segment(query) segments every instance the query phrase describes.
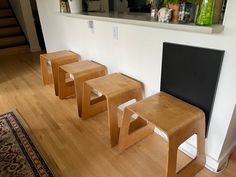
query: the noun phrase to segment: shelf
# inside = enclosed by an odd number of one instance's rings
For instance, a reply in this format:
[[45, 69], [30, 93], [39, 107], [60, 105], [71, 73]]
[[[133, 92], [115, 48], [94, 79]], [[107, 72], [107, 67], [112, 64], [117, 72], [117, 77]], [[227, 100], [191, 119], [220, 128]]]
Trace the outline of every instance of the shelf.
[[75, 14], [67, 13], [59, 13], [62, 15], [67, 17], [78, 18], [89, 20], [94, 20], [105, 21], [109, 22], [126, 24], [142, 26], [147, 27], [159, 28], [171, 30], [175, 30], [192, 32], [210, 34], [219, 33], [223, 31], [224, 30], [224, 26], [220, 24], [218, 24], [210, 26], [200, 26], [193, 24], [187, 24], [167, 23], [162, 23], [155, 21], [157, 20], [152, 19], [148, 13], [132, 13], [126, 14], [110, 13], [94, 12], [91, 12], [87, 13], [79, 13]]

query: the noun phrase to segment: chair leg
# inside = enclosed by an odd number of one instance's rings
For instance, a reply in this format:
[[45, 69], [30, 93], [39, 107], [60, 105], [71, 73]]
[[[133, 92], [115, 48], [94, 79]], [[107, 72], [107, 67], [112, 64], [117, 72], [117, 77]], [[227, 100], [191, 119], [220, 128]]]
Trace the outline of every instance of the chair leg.
[[143, 94], [142, 93], [143, 89], [141, 87], [139, 88], [135, 91], [135, 97], [136, 101], [139, 101], [143, 99]]
[[169, 137], [168, 146], [167, 164], [166, 169], [166, 177], [175, 177], [177, 176], [176, 171], [177, 160], [177, 156], [178, 146], [176, 146], [176, 142]]
[[59, 76], [58, 71], [59, 65], [57, 63], [53, 63], [52, 61], [52, 67], [53, 79], [54, 83], [55, 95], [58, 96], [58, 74]]
[[[195, 122], [195, 127], [194, 125], [193, 130], [189, 137], [195, 133], [196, 133], [197, 137], [197, 157], [184, 167], [177, 173], [176, 173], [177, 153], [178, 148], [181, 144], [181, 142], [178, 142], [177, 137], [169, 137], [169, 148], [168, 159], [167, 172], [166, 170], [167, 177], [190, 177], [194, 176], [204, 167], [205, 161], [205, 124], [204, 119], [202, 119], [197, 122]], [[181, 134], [177, 136], [183, 137]]]
[[99, 72], [93, 73], [91, 73], [85, 77], [76, 77], [74, 78], [75, 92], [77, 100], [78, 114], [81, 118], [82, 116], [82, 102], [83, 86], [84, 82], [88, 80], [100, 77], [105, 75], [106, 74], [106, 70], [104, 68], [104, 70]]
[[91, 97], [92, 89], [85, 81], [83, 88], [82, 101], [82, 110], [81, 117], [84, 118], [88, 118], [101, 112], [103, 112], [107, 109], [106, 100], [104, 96], [99, 97], [94, 99], [91, 101]]
[[80, 118], [81, 116], [82, 118], [82, 98], [83, 86], [83, 82], [85, 82], [78, 78], [75, 78], [74, 82], [75, 84], [74, 83], [75, 87], [75, 93], [77, 101], [78, 114]]
[[117, 112], [117, 108], [118, 106], [113, 100], [109, 99], [108, 101], [107, 99], [107, 103], [108, 107], [107, 105], [108, 120], [108, 124], [110, 132], [110, 141], [111, 147], [113, 147], [118, 144], [119, 138], [119, 132], [120, 130], [118, 126]]
[[73, 95], [75, 91], [74, 87], [74, 83], [75, 82], [71, 81], [68, 83], [66, 83], [66, 74], [67, 74], [64, 70], [59, 67], [58, 83], [58, 88], [59, 98], [62, 99], [67, 97]]
[[[132, 123], [132, 118], [133, 112], [131, 111], [127, 108], [124, 109], [122, 124], [120, 130], [119, 145], [119, 149], [122, 151], [141, 140], [152, 133], [153, 133], [155, 126], [152, 124], [148, 122], [144, 122], [147, 123], [143, 126], [140, 126], [140, 121], [137, 121], [137, 127], [136, 125], [133, 125], [131, 126], [136, 128], [133, 128], [133, 132], [130, 132], [130, 128]], [[136, 123], [134, 120], [133, 122], [134, 124]], [[140, 127], [142, 128], [139, 128]]]
[[52, 74], [50, 74], [47, 67], [48, 67], [47, 64], [47, 59], [46, 59], [42, 57], [40, 57], [41, 74], [41, 75], [44, 86], [45, 85], [52, 83], [53, 79]]
[[206, 161], [205, 154], [205, 119], [201, 119], [200, 121], [199, 119], [199, 122], [197, 126], [197, 132], [196, 130], [197, 138], [197, 159], [196, 159], [200, 165], [204, 166]]
[[58, 78], [59, 72], [59, 68], [61, 65], [70, 64], [68, 63], [78, 62], [78, 58], [71, 58], [66, 60], [60, 61], [52, 61], [52, 69], [53, 79], [54, 83], [55, 95], [58, 96], [59, 89], [58, 88], [58, 82], [59, 76]]

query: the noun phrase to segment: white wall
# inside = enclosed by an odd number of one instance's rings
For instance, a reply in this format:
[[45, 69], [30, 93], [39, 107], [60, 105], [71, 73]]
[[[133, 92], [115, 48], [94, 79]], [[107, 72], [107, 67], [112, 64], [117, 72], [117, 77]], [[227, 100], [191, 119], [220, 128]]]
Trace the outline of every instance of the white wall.
[[[160, 87], [161, 62], [162, 58], [162, 46], [163, 42], [171, 42], [217, 49], [226, 50], [220, 78], [211, 120], [208, 136], [206, 140], [207, 166], [215, 171], [218, 167], [218, 160], [222, 159], [221, 152], [226, 152], [232, 145], [236, 143], [236, 138], [222, 149], [236, 101], [236, 58], [236, 22], [234, 18], [236, 14], [234, 7], [236, 7], [236, 1], [229, 1], [227, 11], [225, 17], [225, 31], [219, 34], [203, 34], [190, 32], [153, 28], [99, 21], [94, 21], [95, 29], [94, 33], [88, 29], [87, 21], [83, 19], [65, 17], [57, 13], [59, 10], [58, 0], [37, 0], [38, 7], [47, 49], [48, 52], [64, 49], [69, 49], [74, 51], [80, 53], [83, 59], [92, 59], [104, 64], [108, 67], [110, 72], [122, 72], [135, 78], [141, 81], [145, 84], [145, 95], [148, 96], [159, 91]], [[118, 40], [113, 40], [112, 30], [113, 26], [118, 26]]]
[[20, 24], [25, 35], [29, 42], [31, 51], [39, 51], [41, 50], [39, 45], [36, 31], [34, 23], [30, 2], [30, 0], [10, 0], [10, 2], [18, 20]]
[[221, 157], [228, 156], [232, 151], [233, 150], [236, 148], [236, 143], [233, 144], [232, 142], [235, 142], [236, 136], [236, 104], [234, 110], [234, 111], [232, 115], [232, 117], [229, 128], [228, 129], [227, 135], [225, 139], [223, 147], [221, 153]]

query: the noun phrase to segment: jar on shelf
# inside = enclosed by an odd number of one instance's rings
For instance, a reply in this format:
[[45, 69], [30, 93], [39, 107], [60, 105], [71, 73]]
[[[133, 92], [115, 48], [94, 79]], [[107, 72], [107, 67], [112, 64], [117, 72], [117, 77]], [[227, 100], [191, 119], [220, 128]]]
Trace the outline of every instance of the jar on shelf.
[[202, 0], [202, 2], [200, 3], [198, 11], [197, 16], [195, 23], [198, 25], [203, 25], [208, 26], [212, 25], [213, 20], [214, 8], [215, 4], [215, 0]]
[[192, 4], [190, 3], [182, 2], [184, 3], [180, 3], [180, 8], [178, 18], [178, 22], [181, 23], [189, 23], [191, 20], [191, 16]]

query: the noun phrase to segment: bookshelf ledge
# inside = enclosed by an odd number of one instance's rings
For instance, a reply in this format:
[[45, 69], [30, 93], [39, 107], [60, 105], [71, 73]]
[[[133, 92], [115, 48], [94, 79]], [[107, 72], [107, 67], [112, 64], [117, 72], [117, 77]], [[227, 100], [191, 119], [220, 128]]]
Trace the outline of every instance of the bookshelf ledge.
[[118, 23], [134, 25], [149, 27], [166, 29], [171, 30], [175, 30], [192, 32], [209, 34], [213, 34], [222, 32], [224, 30], [224, 26], [220, 24], [216, 24], [211, 26], [200, 26], [193, 24], [187, 24], [167, 23], [162, 23], [158, 22], [155, 20], [151, 19], [151, 18], [148, 13], [132, 13], [126, 14], [110, 13], [94, 12], [90, 12], [88, 13], [58, 13], [63, 16], [75, 18], [79, 18], [89, 20], [95, 20], [111, 22]]

